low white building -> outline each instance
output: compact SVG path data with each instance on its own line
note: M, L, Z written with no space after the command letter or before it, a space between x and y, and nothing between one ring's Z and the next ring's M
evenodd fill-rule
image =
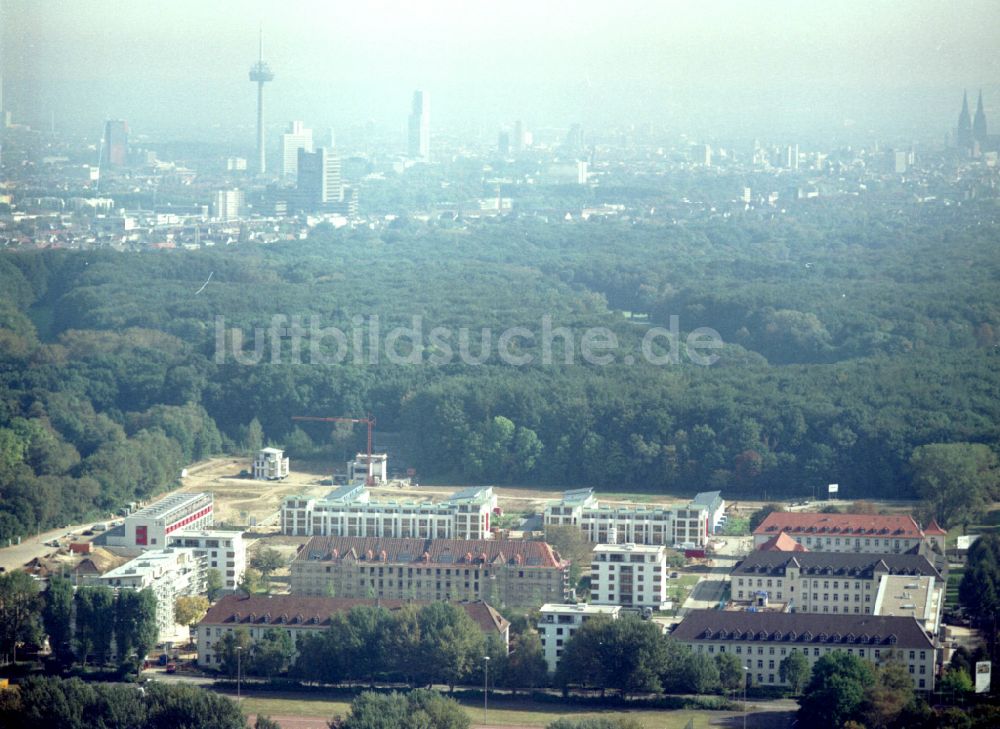
M285 457L282 449L271 447L266 447L259 450L252 464L252 475L254 480L278 480L286 478L289 473L290 459Z
M174 609L176 597L204 594L206 585L207 558L191 549L173 547L164 549L148 550L138 557L99 576L88 577L85 584L104 585L116 590L129 589L139 591L150 587L156 598L156 616L161 640L170 639L175 630Z
M540 617L537 627L543 649L545 659L549 672L555 671L565 646L583 623L595 617L603 617L614 620L619 618L622 607L615 605L569 604L546 603L540 608Z
M692 500L691 505L695 507L704 507L708 512L708 530L713 534L720 532L724 528L725 522L725 501L721 496L721 491L712 491L710 492L699 492Z
M235 590L244 575L246 567L246 547L241 530L202 530L198 531L184 530L168 537L168 543L172 546L193 549L197 555L203 556L207 559L206 569L217 569L221 577L224 589L230 591Z
M213 510L214 501L212 493L174 493L127 516L124 521L124 536L108 536L108 545L115 546L137 547L145 549L160 549L167 545L167 536L182 530L197 530L212 527L214 520Z
M582 530L590 541L600 544L616 542L666 546L681 549L704 549L709 532L709 510L703 505L693 503L681 506L625 507L601 507L591 488L568 490L559 502L546 506L542 520L546 526L574 526Z
M649 608L653 610L665 609L669 604L667 596L668 573L666 547L661 546L629 544L598 544L593 549L591 567L591 603L595 605L618 605L628 608Z
M921 623L928 634L936 636L940 628L945 598L945 582L932 576L920 575L883 575L880 581L873 611L874 615L914 617Z
M372 453L370 459L366 453L357 453L353 460L347 462L348 484L363 483L379 484L387 482L388 476L387 454Z
M491 538L491 516L497 505L497 499L491 487L473 487L459 491L443 502L372 502L364 484L356 483L338 488L322 499L309 499L302 496L286 497L281 508L281 525L283 534L294 536L340 536L455 539L474 540Z

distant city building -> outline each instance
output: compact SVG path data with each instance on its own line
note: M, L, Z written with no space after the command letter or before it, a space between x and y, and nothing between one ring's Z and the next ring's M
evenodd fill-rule
M319 596L285 595L228 595L211 607L196 629L199 667L218 668L223 661L214 648L225 635L241 628L246 630L252 646L269 630L275 628L286 631L291 638L294 648L304 636L329 630L334 616L346 613L358 606L379 607L394 613L409 605L418 608L430 603L417 603L401 600L382 600ZM496 637L505 646L509 645L509 622L490 605L481 601L459 603L458 607L463 609L487 637Z
M159 549L167 545L167 536L181 530L195 530L209 528L213 523L213 508L214 500L211 493L174 493L127 516L124 521L124 536L108 536L108 545Z
M259 53L258 60L251 68L249 72L249 80L257 84L257 117L256 121L257 141L257 173L263 176L266 172L266 154L264 120L264 108L263 89L265 83L273 81L274 74L267 63L263 61L262 44L262 29L259 36Z
M197 555L206 559L205 568L218 570L224 590L236 590L246 571L246 545L243 539L243 533L239 530L182 530L167 537L169 546L190 549Z
M550 673L555 672L564 649L566 645L583 623L598 617L613 620L619 619L621 607L617 605L608 605L548 603L541 606L539 621L536 626L539 634L547 667Z
M270 447L260 449L252 462L252 476L254 480L278 480L286 478L289 473L290 459L285 456L282 449Z
M313 537L301 549L291 565L291 590L293 594L431 601L483 600L493 605L515 607L532 607L549 602L563 602L568 594L569 564L548 544L538 541L514 540L473 540L349 537Z
M712 149L710 145L704 144L693 145L691 149L691 159L693 163L707 167L710 167L712 163Z
M299 205L302 209L310 212L329 211L340 206L344 200L344 187L342 183L340 159L332 150L324 147L318 147L312 153L302 148L298 148L297 177L297 189Z
M240 157L229 157L226 161L226 167L227 171L247 171L247 162L246 158Z
M101 168L108 168L123 167L127 164L128 148L128 126L124 120L106 120L101 153Z
M300 149L309 152L313 152L313 137L312 130L304 127L302 121L291 121L287 132L282 135L282 175L291 178L296 178L298 170L298 153Z
M988 136L987 123L983 105L982 91L980 90L978 97L977 108L973 122L971 133L973 141L984 147L988 140Z
M973 139L972 122L968 104L967 92L963 92L963 100L955 136L956 145L961 148L971 148L973 144Z
M545 525L570 525L581 529L589 540L596 543L626 543L662 545L684 549L700 549L705 547L709 530L709 512L706 507L694 504L684 506L622 507L600 506L591 488L566 491L560 501L545 508L542 519Z
M428 161L430 157L430 119L429 96L425 91L417 90L413 95L408 127L408 154L410 158Z
M511 142L510 133L505 130L501 130L498 135L498 154L503 157L509 156L511 151Z
M525 134L523 124L521 120L516 120L514 124L513 134L511 139L512 145L512 150L515 154L521 152L525 146Z
M933 691L937 650L920 623L912 617L891 617L868 615L848 615L710 610L691 611L671 633L672 639L709 658L722 653L734 653L746 669L754 686L782 686L780 662L793 652L799 652L813 664L822 656L839 652L849 653L877 665L890 660L900 661L907 669L916 690Z
M666 547L653 545L621 544L598 544L593 548L591 567L591 591L590 602L595 605L618 605L628 608L648 608L654 610L664 609L668 606L667 593L668 571L667 566Z
M219 220L233 220L238 218L244 213L245 205L245 196L242 190L236 188L229 190L219 190L214 193L213 198L212 211L213 217Z
M934 522L925 530L920 528L910 515L833 514L809 512L773 512L753 531L755 550L783 533L811 551L836 552L901 553L920 549L924 543L935 544L940 554L944 553L944 531Z
M457 492L443 502L371 502L370 493L363 482L349 484L332 491L322 499L307 499L301 496L286 497L281 508L282 533L293 536L358 536L399 538L486 539L491 537L490 518L498 503L491 487L471 487Z

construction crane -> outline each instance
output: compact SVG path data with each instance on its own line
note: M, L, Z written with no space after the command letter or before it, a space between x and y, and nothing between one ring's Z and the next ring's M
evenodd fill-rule
M367 426L367 473L366 484L371 485L375 482L372 473L372 463L373 431L376 421L374 416L370 413L364 418L337 417L301 416L293 416L291 420L298 421L329 422L342 422L355 424L364 422Z

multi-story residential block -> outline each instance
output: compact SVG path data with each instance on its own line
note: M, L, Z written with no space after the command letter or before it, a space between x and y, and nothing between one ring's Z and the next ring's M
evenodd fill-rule
M725 501L721 496L721 491L698 492L691 502L691 506L698 507L704 507L708 512L708 524L709 532L714 534L721 531L726 523L725 512L726 505Z
M543 517L544 525L567 525L579 527L590 541L597 543L627 543L661 545L685 549L700 549L706 545L709 531L709 509L702 505L639 507L601 507L594 495L592 488L569 490L558 503L546 507Z
M945 532L934 521L926 530L922 529L910 515L835 514L804 512L773 512L754 531L754 547L758 548L783 533L812 551L835 552L902 553L920 548L923 543L935 544L943 555Z
M693 610L672 632L673 639L699 653L712 655L729 652L736 655L744 665L753 684L760 686L782 686L780 662L796 650L809 659L810 666L822 656L835 652L846 652L876 664L895 659L906 666L916 689L923 691L933 691L935 677L936 647L918 621L911 617L893 617L860 615L702 610Z
M731 573L731 596L734 601L761 606L781 604L789 611L836 614L875 614L876 601L882 579L890 575L900 575L908 578L929 577L941 584L942 576L926 557L918 554L883 554L840 552L786 552L758 550L750 553Z
M218 570L225 590L235 590L244 575L246 567L246 547L241 530L202 530L198 531L184 530L167 537L170 546L194 549L196 554L206 558L206 568Z
M556 604L550 603L542 606L540 610L540 617L537 627L540 637L545 659L549 672L555 672L563 651L564 647L584 622L596 617L602 617L613 620L618 619L622 608L617 605L569 604Z
M284 450L267 446L259 450L252 464L252 477L256 480L281 480L289 475L290 459L284 456Z
M275 628L288 631L294 646L306 635L328 630L334 615L347 612L358 606L376 606L396 612L408 604L418 608L429 603L412 603L408 601L355 599L331 597L312 597L297 595L228 595L211 607L196 629L198 664L203 667L218 667L222 662L214 647L224 635L238 629L245 629L252 643L257 643L269 629ZM509 622L493 607L481 601L458 603L487 636L495 636L509 649Z
M161 640L169 639L175 629L174 606L177 597L204 593L206 586L207 558L191 549L171 547L166 549L148 550L138 557L103 574L85 578L84 584L105 585L116 590L125 589L140 590L151 588L156 598L156 616Z
M485 601L497 606L536 606L549 602L562 602L567 595L569 564L545 542L513 540L464 540L356 537L314 537L305 544L291 564L291 590L294 594L365 598L406 599L422 601Z
M167 545L167 536L181 530L200 530L212 526L214 501L212 493L174 493L127 516L124 521L124 536L108 536L108 545L159 549Z
M476 487L460 490L443 502L371 502L369 491L361 484L349 484L333 491L322 499L309 499L299 496L286 497L281 509L281 525L283 534L298 536L355 536L440 539L486 539L491 537L490 518L498 503L491 487Z
M623 544L598 544L593 549L591 567L591 603L599 605L619 605L624 607L647 608L655 610L663 609L667 604L667 588L668 576L666 546Z

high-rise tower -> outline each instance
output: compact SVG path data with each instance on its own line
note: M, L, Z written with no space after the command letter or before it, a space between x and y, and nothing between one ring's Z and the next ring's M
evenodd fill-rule
M429 104L429 98L426 92L417 89L413 95L411 113L409 117L408 152L409 157L425 161L429 160L430 155L429 130L430 117Z
M262 28L259 37L259 55L258 62L251 67L248 79L257 84L257 141L258 173L262 175L266 172L264 121L263 90L264 84L273 80L274 75L269 66L264 62L262 54Z
M960 114L956 131L956 145L965 148L971 147L973 140L971 119L968 106L967 92L964 92L962 109Z
M100 164L102 168L123 167L127 162L128 128L127 123L123 120L106 120L101 155Z
M980 89L978 99L977 108L972 125L972 139L977 142L982 146L987 142L987 123L983 105L982 93Z

